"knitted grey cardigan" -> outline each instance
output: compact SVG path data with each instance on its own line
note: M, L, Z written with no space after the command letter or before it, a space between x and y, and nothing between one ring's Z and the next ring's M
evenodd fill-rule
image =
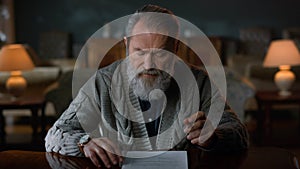
M165 148L172 148L180 150L185 150L193 145L187 140L183 132L177 130L182 128L178 125L173 126L176 113L173 112L178 111L180 103L171 97L168 100L167 113L163 113L161 120L155 148L151 144L149 140L145 124L131 121L118 113L116 106L112 101L111 96L111 82L113 73L120 63L120 60L106 67L98 70L94 76L81 88L77 95L68 108L49 130L45 139L46 152L56 152L64 155L79 156L83 155L79 150L77 144L80 138L87 133L93 137L107 137L113 140L116 140L118 144L128 150L147 150ZM204 147L196 146L207 151L237 151L246 149L249 145L248 138L249 137L244 125L239 120L233 111L226 105L221 119L215 131L216 139L209 147ZM211 105L212 100L210 82L206 73L200 70L191 69L196 81L199 89L200 99L200 103L199 110L208 113ZM139 104L137 99L131 99L131 104L135 105ZM216 100L224 102L224 99L219 95ZM134 94L131 92L129 98L135 98Z

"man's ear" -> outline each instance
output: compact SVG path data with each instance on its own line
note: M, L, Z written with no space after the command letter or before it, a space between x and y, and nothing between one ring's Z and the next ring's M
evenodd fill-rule
M128 44L129 43L127 37L124 37L123 39L125 46L125 48L126 56L130 55L129 54L129 52L128 49L129 51Z
M123 40L126 47L127 47L127 38L125 37L123 37Z

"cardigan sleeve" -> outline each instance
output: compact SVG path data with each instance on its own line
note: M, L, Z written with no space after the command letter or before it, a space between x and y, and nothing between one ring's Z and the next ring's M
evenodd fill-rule
M96 92L94 92L95 88L95 79L91 78L80 90L77 95L71 103L70 105L54 124L49 130L45 138L45 147L47 152L54 152L59 153L63 155L78 156L83 156L79 149L77 145L81 137L88 133L90 133L92 128L96 128L98 124L96 120L98 120L99 116L100 115L96 112L100 112L95 96Z
M202 149L208 151L220 151L224 152L229 151L238 151L247 149L249 145L249 136L246 128L244 124L239 120L237 116L234 112L226 103L225 98L223 98L217 90L212 93L211 86L214 84L210 82L208 76L198 76L198 81L201 81L200 90L201 96L200 101L201 99L200 106L200 111L204 111L207 115L212 106L217 105L221 102L225 103L224 110L219 123L218 123L217 127L214 132L215 136L216 136L213 142L207 147L199 147Z
M71 103L70 105L60 117L49 130L45 138L45 146L47 152L55 152L59 153L63 155L78 156L83 156L79 149L77 145L81 137L88 134L92 137L100 137L106 134L103 132L106 127L104 123L103 117L110 116L111 116L110 109L108 109L111 106L110 102L107 102L109 95L108 88L110 87L107 83L112 75L119 62L115 62L117 63L111 65L104 69L99 69L84 85L79 91L77 95ZM106 111L106 116L101 113L101 111ZM106 100L102 100L104 97ZM107 108L103 108L103 106Z

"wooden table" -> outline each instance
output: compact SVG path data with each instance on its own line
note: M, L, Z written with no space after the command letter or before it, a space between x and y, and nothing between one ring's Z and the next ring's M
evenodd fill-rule
M255 169L259 168L266 169L296 169L297 164L297 160L294 155L288 151L284 149L274 148L252 148L248 150L249 151L233 154L210 154L202 151L198 149L194 149L188 150L188 157L189 169L208 169L206 168L215 169ZM63 156L56 153L36 152L11 150L7 151L0 152L0 168L7 169L7 168L20 169L25 169L27 168L32 169L36 168L41 169L51 169L65 168L72 169L82 169L80 168L89 169L96 168L88 158L81 157L77 157ZM119 169L119 166L114 166L115 169Z
M256 98L258 105L259 110L264 113L262 117L262 114L259 119L259 129L263 132L261 136L262 137L266 137L266 140L270 138L272 128L271 127L272 120L271 119L271 111L273 106L276 105L298 105L299 109L299 114L300 112L300 91L296 91L292 92L292 94L288 96L280 96L277 91L258 91L256 94ZM299 120L299 131L300 129L300 118Z
M38 110L41 110L42 127L42 131L45 131L45 121L44 117L45 113L45 103L44 92L45 87L43 87L35 86L28 89L27 89L23 95L17 98L13 98L13 97L8 95L0 97L0 136L2 139L5 135L5 121L3 113L3 110L16 109L26 109L31 110L32 120L31 119L33 131L33 135L37 134L38 122Z

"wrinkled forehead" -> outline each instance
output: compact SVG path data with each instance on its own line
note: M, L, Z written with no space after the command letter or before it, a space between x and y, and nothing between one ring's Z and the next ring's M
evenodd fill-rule
M173 47L174 45L174 41L169 37L164 35L158 34L148 33L143 34L135 35L129 38L130 39L129 44L131 47L139 49L156 48L165 49L169 49Z
M169 31L161 29L160 31L155 31L155 28L147 27L147 25L141 20L138 22L137 22L132 31L132 36L128 37L129 41L129 45L131 45L135 48L143 49L152 48L171 49L173 48L175 43L174 39L175 38L169 37L168 32Z
M132 30L131 35L132 36L143 34L159 34L169 36L170 34L168 28L164 26L154 25L150 23L149 22L149 21L144 19L140 19L134 26Z

